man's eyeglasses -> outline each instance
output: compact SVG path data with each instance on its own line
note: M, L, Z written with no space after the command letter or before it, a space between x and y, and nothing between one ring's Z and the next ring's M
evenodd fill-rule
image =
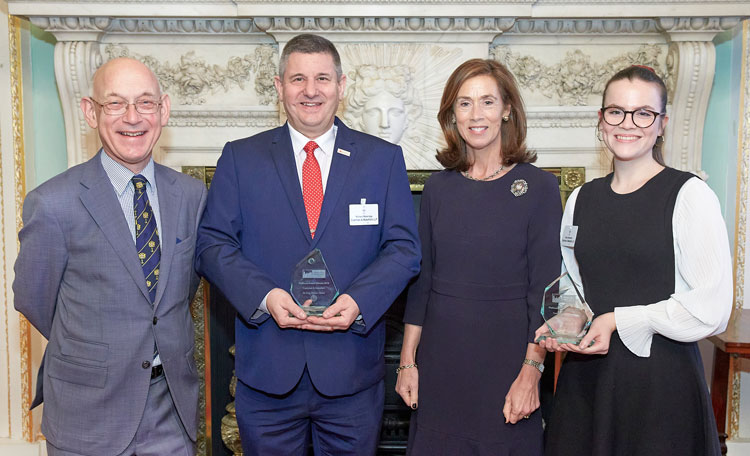
M141 114L153 114L157 112L162 104L162 102L160 101L149 99L141 99L137 100L133 103L130 103L124 100L115 100L101 103L91 98L91 100L102 108L105 114L110 115L122 115L126 113L130 105L133 104L137 112Z
M634 111L626 111L618 107L607 107L600 109L604 121L611 126L617 126L623 123L627 115L630 114L634 125L640 128L648 128L655 122L656 118L665 114L642 108Z

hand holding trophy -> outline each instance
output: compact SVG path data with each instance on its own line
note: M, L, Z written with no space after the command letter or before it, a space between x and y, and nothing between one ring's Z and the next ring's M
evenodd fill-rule
M320 250L315 248L299 262L293 270L290 294L308 316L321 316L326 308L335 301L339 294L339 291L334 283L333 279Z
M559 343L565 343L578 344L586 333L593 319L593 313L576 285L570 277L566 271L546 287L544 293L541 311L548 330L537 337L536 342L549 338L555 339Z

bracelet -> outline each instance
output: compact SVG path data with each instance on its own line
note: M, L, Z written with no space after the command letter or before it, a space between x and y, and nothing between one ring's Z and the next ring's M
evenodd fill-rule
M529 365L539 370L540 373L543 373L544 369L544 364L527 358L524 360L522 364Z
M412 364L400 366L396 368L396 374L397 374L402 370L412 368L416 368L419 366L415 363Z

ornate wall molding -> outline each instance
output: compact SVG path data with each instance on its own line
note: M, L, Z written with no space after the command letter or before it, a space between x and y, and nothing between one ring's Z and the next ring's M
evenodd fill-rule
M570 129L589 129L592 131L597 126L598 120L596 109L581 111L557 110L553 111L549 110L537 110L530 107L527 111L527 127L530 129L555 128Z
M489 17L481 18L473 17L467 18L461 17L321 17L277 17L273 18L256 18L256 25L262 30L270 32L283 31L289 31L300 32L306 30L313 30L321 32L333 31L352 32L380 32L385 33L406 32L502 32L509 29L516 20L511 17Z
M160 35L183 34L189 35L200 34L241 34L265 32L314 30L320 32L378 32L383 33L406 32L504 32L514 25L515 19L511 17L373 17L261 17L245 19L222 18L210 19L180 18L130 18L55 16L30 17L33 24L57 36L63 34L66 39L68 34L77 32L95 39L105 33L112 34L141 34Z
M209 285L202 278L190 307L191 316L194 323L194 336L195 340L194 357L196 363L196 367L200 377L199 382L199 393L198 410L199 416L206 416L206 396L207 380L206 371L207 359L206 342L208 333L208 329L205 324L209 320L203 311L206 309L207 294L205 291ZM207 454L207 446L208 444L206 436L206 420L200 419L198 425L197 439L196 446L196 453L202 455ZM210 387L210 376L208 376L208 382Z
M626 34L630 35L639 34L657 34L662 31L655 19L518 19L513 26L506 33L510 35L587 35Z
M222 89L226 93L233 85L244 91L246 83L253 79L255 92L258 96L261 105L272 105L278 102L273 82L277 71L278 54L271 45L263 45L256 47L254 54L247 54L243 56L233 56L228 59L225 66L210 64L204 59L197 56L193 50L178 57L178 63L162 62L154 56L131 53L127 47L110 44L104 49L109 59L120 57L131 57L141 61L151 68L157 76L164 91L184 105L201 105L206 103L206 96Z
M22 224L22 206L25 195L25 159L23 133L23 89L22 84L20 18L9 15L9 41L11 100L12 106L14 183L13 181L15 210L15 224L16 232L20 231ZM25 441L32 441L32 416L29 407L31 403L31 387L32 383L31 374L31 339L30 324L23 316L19 314L19 340L21 376L21 395L22 435ZM6 187L0 172L0 188L2 188L2 202L0 206L0 225L2 229L2 248L4 288L8 286L6 266L7 238L5 238L5 193ZM17 251L18 245L12 252ZM8 296L6 291L3 296Z
M636 63L651 66L668 82L671 76L663 67L660 57L662 50L658 45L642 45L637 51L627 52L613 57L602 63L592 62L592 57L578 49L566 52L565 56L557 64L547 64L531 56L526 56L513 52L509 46L496 46L490 50L490 57L506 65L514 74L520 86L526 89L540 92L546 97L554 100L560 105L584 106L590 104L591 95L601 96L605 84L615 69L623 68Z
M3 339L5 347L5 354L6 366L4 366L7 375L6 384L7 392L5 400L7 401L8 408L7 412L9 418L12 416L11 411L11 390L10 392L11 379L9 315L9 306L6 302L0 305L3 310ZM8 283L6 263L5 216L5 192L3 184L3 161L0 156L0 243L2 259L2 271L3 285ZM9 39L14 43L18 42L14 28L15 27L13 19L9 17L8 25L9 27ZM7 435L12 435L11 419L8 418L7 429ZM0 144L2 144L2 131L0 131ZM13 47L9 45L9 51ZM7 296L4 292L2 296Z
M196 127L201 128L232 127L237 128L252 128L269 129L279 125L279 115L277 110L228 110L172 110L168 126L173 127L192 128Z
M221 35L257 33L262 31L256 27L253 19L238 19L226 18L214 19L180 18L150 18L146 17L132 18L53 16L45 17L32 17L31 22L36 26L55 34L78 32L93 32L100 35L104 33L117 34L138 34L153 35L196 34Z
M712 32L716 33L736 27L740 21L740 17L703 17L699 18L693 17L666 17L657 19L657 21L661 30L672 33L675 32Z
M743 45L740 107L742 114L739 120L737 166L736 204L735 213L735 233L734 248L735 268L734 272L735 278L735 311L742 311L744 304L745 263L747 253L746 248L747 243L748 201L750 194L750 21L745 21L743 25Z
M750 196L750 21L746 20L743 24L742 39L742 67L740 85L740 101L739 105L741 113L738 136L736 201L735 216L734 263L735 288L734 293L734 315L743 311L744 303L744 286L746 279L747 232L748 214L748 200ZM730 439L740 437L739 433L741 413L741 380L742 374L740 359L736 358L730 358L733 370L729 391L728 416L728 428L727 432Z

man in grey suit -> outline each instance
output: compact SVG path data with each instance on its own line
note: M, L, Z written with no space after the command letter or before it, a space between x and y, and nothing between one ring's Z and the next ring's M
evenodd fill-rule
M169 118L171 100L161 92L156 76L137 60L121 58L106 62L94 75L92 96L81 99L81 108L89 125L98 130L103 149L89 161L71 168L29 192L24 203L19 255L15 267L15 306L49 341L38 380L43 386L45 405L42 424L49 455L193 455L196 449L198 381L193 355L194 338L189 306L199 280L193 269L196 228L205 203L206 189L201 182L153 162L152 150Z

